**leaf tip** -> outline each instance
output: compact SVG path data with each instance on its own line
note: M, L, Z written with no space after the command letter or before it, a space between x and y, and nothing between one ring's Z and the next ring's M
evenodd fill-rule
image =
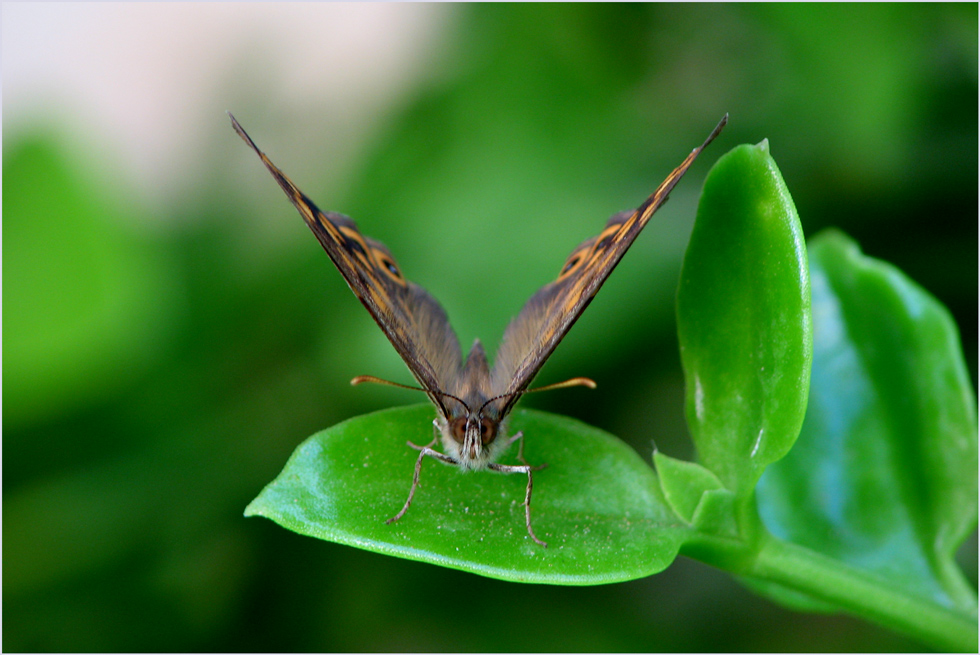
M245 508L243 516L245 517L262 516L263 514L261 508L257 503L258 499L254 500Z

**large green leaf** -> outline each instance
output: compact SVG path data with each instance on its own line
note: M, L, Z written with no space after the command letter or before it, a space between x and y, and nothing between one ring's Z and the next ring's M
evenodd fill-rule
M685 372L687 420L702 462L730 490L746 499L767 465L781 458L793 446L805 413L812 346L807 263L802 231L792 199L765 142L756 146L742 145L723 156L712 168L705 183L692 236L684 260L677 300L678 327L682 360Z
M775 535L881 577L886 583L944 606L976 611L976 596L955 565L954 552L977 523L977 435L976 400L967 374L955 325L941 304L889 264L862 255L855 243L839 232L828 232L812 242L810 255L815 341L809 407L798 443L789 455L765 473L758 488L759 509L765 524Z
M383 411L351 419L314 435L297 449L280 475L246 508L246 515L262 515L295 532L405 558L419 560L512 581L578 585L622 581L657 573L674 561L686 529L664 502L654 470L620 439L571 419L523 409L511 417L511 429L526 434L525 456L531 464L547 463L549 467L535 473L531 520L537 535L549 544L545 549L529 539L525 527L523 501L527 478L484 471L464 472L428 459L423 462L419 486L411 508L401 520L389 525L384 522L401 508L409 489L418 452L406 446L407 439L421 445L432 439L434 410L427 404ZM516 464L516 443L508 456Z

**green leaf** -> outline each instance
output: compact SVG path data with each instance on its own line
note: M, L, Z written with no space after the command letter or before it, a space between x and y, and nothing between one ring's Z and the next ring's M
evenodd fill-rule
M695 463L671 458L658 451L654 455L654 460L665 498L675 513L683 520L696 528L701 532L734 536L736 532L734 521L733 502L733 493L723 488L720 480L709 470Z
M784 456L796 439L805 412L812 347L808 274L803 236L793 202L765 141L756 146L740 145L720 159L710 171L704 187L692 236L685 256L677 300L678 327L682 360L686 378L686 410L688 423L702 463L720 479L726 488L746 499L766 466Z
M773 534L878 576L888 584L946 607L956 607L973 614L977 597L954 563L954 552L977 523L977 434L976 401L967 373L955 324L942 305L891 265L862 255L855 243L839 232L827 232L813 241L810 255L815 341L809 408L798 444L788 456L765 472L758 489L758 505L764 522Z
M522 430L526 436L525 456L531 464L548 463L548 468L535 472L531 522L538 537L549 543L546 549L532 542L526 533L524 517L525 477L484 471L465 472L427 458L423 463L419 485L411 507L401 520L389 525L384 522L402 507L409 490L418 453L405 444L409 440L421 445L432 440L434 411L428 404L388 410L351 419L312 436L296 450L280 475L246 508L246 515L262 515L295 532L386 554L418 560L511 581L577 585L605 583L634 579L658 572L674 561L686 529L666 505L655 472L631 448L611 435L571 419L528 410L519 410L511 417L511 432ZM516 464L516 443L507 456Z
M912 635L937 650L960 652L977 652L977 625L975 613L947 607L908 592L884 579L812 550L772 536L764 531L757 541L759 548L751 566L746 569L747 574L763 584L751 584L755 589L793 607L824 611L831 605L887 627Z
M654 453L654 460L665 498L678 516L688 523L692 522L696 510L705 492L711 490L722 489L723 485L712 472L697 464L669 457L658 451Z

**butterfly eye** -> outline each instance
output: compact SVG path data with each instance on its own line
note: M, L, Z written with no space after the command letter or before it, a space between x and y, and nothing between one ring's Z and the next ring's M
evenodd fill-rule
M459 443L463 444L466 430L466 418L459 418L453 421L451 430L453 439Z
M495 438L497 429L496 424L486 418L483 418L480 425L481 439L484 445L488 444Z

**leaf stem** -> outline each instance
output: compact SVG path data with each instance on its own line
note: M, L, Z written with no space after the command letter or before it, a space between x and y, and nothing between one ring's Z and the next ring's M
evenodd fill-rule
M761 548L753 564L746 573L754 577L778 583L832 603L866 619L913 636L940 650L963 652L976 652L978 647L978 630L976 618L895 589L883 583L881 579L810 550L773 537L762 539Z

